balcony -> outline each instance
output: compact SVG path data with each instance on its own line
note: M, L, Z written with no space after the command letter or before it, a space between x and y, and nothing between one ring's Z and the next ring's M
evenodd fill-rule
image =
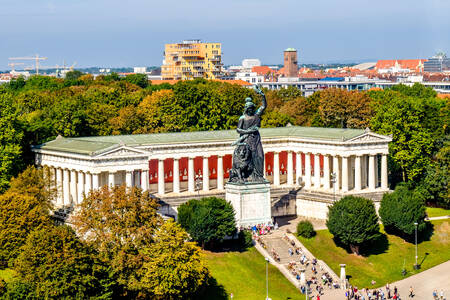
M210 61L214 62L215 61L220 61L221 60L221 56L213 56L215 57L211 57L210 60Z

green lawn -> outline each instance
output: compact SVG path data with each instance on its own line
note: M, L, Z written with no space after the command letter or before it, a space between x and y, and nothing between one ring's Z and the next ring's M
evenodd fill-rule
M233 299L239 299L258 300L265 299L266 295L265 278L266 267L264 257L254 248L244 252L226 252L218 253L206 252L206 258L208 265L213 277L217 280L218 287L209 293L205 298L210 300L219 299L229 299L230 292L234 295ZM283 299L304 299L300 292L273 266L269 264L269 297L274 300ZM220 296L220 288L222 288L222 293L225 292L227 296Z
M340 269L338 265L344 263L347 265L346 270L347 275L350 275L350 283L361 288L366 287L370 287L371 280L376 280L376 286L384 285L385 283L399 280L403 278L401 272L404 266L408 276L432 267L450 259L450 221L446 220L440 220L431 222L434 226L434 230L433 234L429 240L421 242L418 246L418 263L422 266L419 271L414 270L413 267L415 260L415 247L413 243L409 243L398 237L391 235L387 235L368 251L373 252L362 256L357 256L349 253L341 247L337 247L334 242L330 233L326 230L317 231L316 237L309 239L300 238L301 242L319 259L323 260L339 275Z
M428 216L428 217L432 217L449 216L450 214L450 210L445 209L441 208L428 207L426 208L426 212Z
M7 282L11 281L15 274L15 271L11 269L7 268L8 269L0 269L0 278L6 281Z

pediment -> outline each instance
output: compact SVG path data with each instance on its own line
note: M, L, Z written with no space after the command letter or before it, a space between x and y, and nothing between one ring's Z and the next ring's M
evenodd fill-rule
M383 141L385 142L389 142L392 140L391 137L374 133L375 132L366 132L361 135L348 140L345 142L379 142Z
M139 156L148 155L148 152L130 147L124 146L122 146L115 149L97 155L98 158L113 158L122 157Z

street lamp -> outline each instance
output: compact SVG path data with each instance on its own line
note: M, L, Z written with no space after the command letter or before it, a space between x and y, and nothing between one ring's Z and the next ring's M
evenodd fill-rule
M267 257L265 258L266 262L266 300L271 300L268 295L268 270L269 258Z
M416 222L414 223L415 227L415 263L414 267L416 270L419 269L418 262L418 256L417 239L417 233L418 223Z
M333 185L333 201L335 202L336 199L335 198L336 195L334 194L336 194L335 189L336 191L335 185L337 181L336 174L334 171L332 174L331 172L331 181Z

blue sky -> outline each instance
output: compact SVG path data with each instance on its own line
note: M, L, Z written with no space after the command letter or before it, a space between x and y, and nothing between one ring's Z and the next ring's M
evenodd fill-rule
M450 0L342 0L338 1L326 0L225 0L220 1L208 0L165 0L161 1L145 0L54 0L50 1L32 0L0 0L0 71L8 68L8 57L38 54L50 58L42 64L49 65L77 62L79 67L94 66L148 66L161 64L164 44L193 38L222 43L224 64L238 64L243 58L259 58L265 64L282 64L282 50L288 47L295 47L299 52L299 63L317 63L335 61L358 61L382 59L428 58L439 50L450 53Z

